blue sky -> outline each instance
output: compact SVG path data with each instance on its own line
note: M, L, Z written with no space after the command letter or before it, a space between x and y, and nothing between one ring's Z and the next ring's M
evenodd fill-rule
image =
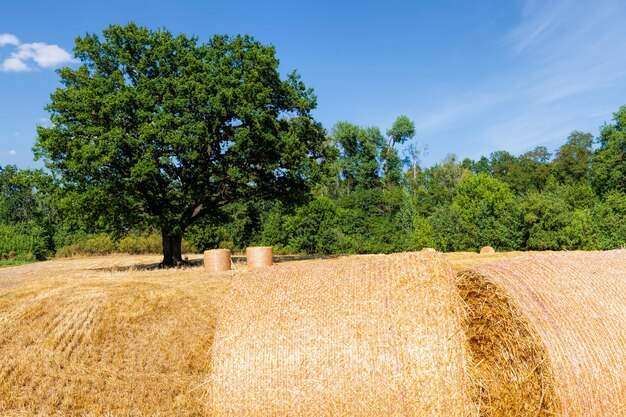
M4 2L0 14L0 165L15 164L21 167L39 167L42 163L31 160L36 125L49 123L44 108L59 81L54 69L71 63L74 37L88 33L99 33L111 23L126 24L131 20L154 29L164 27L175 33L185 33L206 40L214 34L249 33L262 42L275 45L283 74L297 68L307 86L313 87L319 99L315 116L328 130L339 120L365 126L379 126L384 132L399 114L405 114L416 122L418 145L427 145L426 166L442 160L448 153L475 158L503 149L519 154L541 144L553 150L562 144L572 129L598 134L598 129L626 100L626 2L619 0L577 0L403 1L369 2L363 1L271 2L237 1L108 1L104 2L66 1L24 1Z

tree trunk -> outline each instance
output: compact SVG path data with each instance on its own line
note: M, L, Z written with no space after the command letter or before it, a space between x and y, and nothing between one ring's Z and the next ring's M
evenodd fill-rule
M163 260L161 265L164 267L175 267L180 266L187 263L183 261L181 252L182 236L172 235L164 231L162 232L163 254Z

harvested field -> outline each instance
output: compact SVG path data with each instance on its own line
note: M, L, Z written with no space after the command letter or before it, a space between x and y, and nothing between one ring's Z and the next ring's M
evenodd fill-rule
M245 267L235 264L236 271L210 275L201 266L180 270L154 270L160 256L114 256L50 261L0 269L0 416L211 416L211 399L207 392L216 317L235 275L259 281L274 280L271 271L282 277L276 291L267 284L242 296L247 315L267 318L248 327L237 321L225 331L241 329L233 338L246 336L256 325L274 331L274 342L267 333L260 351L216 360L221 368L241 366L244 370L231 376L245 381L248 369L272 362L279 390L271 391L274 399L299 398L305 390L331 392L323 385L328 380L340 399L329 406L335 414L354 414L363 391L390 416L423 395L413 415L462 415L626 416L626 324L625 251L594 253L499 253L482 256L476 253L443 254L455 271L469 268L457 283L470 310L460 312L470 344L461 345L465 332L452 332L457 315L451 314L450 289L443 275L406 273L412 268L447 268L440 261L428 262L435 254L348 257L321 261L283 262L265 270L245 272ZM298 390L281 391L280 378L297 362L304 364L295 372L305 373ZM313 374L331 366L323 363L324 354L334 364L341 358L341 371L331 369L320 379ZM459 382L459 351L465 356L465 384ZM300 405L318 412L326 403L315 404L311 397ZM308 341L301 350L289 348L289 338ZM313 320L307 324L288 321L298 317ZM369 277L379 277L364 289L361 284ZM236 405L223 399L221 412ZM498 415L498 395L507 403ZM263 290L270 299L254 304ZM377 266L369 269L358 266L363 260ZM262 354L277 349L283 356ZM334 273L342 280L322 279ZM330 305L333 296L343 309ZM506 361L497 350L511 356ZM509 385L499 393L494 388ZM244 289L242 280L234 288ZM345 378L347 368L354 370Z
M355 257L280 266L239 275L224 302L215 337L211 383L215 416L464 416L470 412L466 394L464 337L460 329L460 318L453 275L449 265L440 255L431 253Z
M471 268L459 274L458 287L468 309L464 326L472 361L468 367L474 388L473 400L481 406L481 416L626 416L626 250L604 252L581 252L533 254Z
M200 267L181 270L150 270L143 267L158 263L158 257L109 257L51 261L0 270L0 416L203 416L208 414L203 386L209 366L217 306L230 280L230 274L209 275Z

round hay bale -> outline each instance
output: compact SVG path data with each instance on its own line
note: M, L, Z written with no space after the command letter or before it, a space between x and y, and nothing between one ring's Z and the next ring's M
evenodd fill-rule
M437 252L436 249L428 247L426 247L421 249L421 252L430 253L435 253Z
M480 253L482 255L489 254L493 254L496 252L493 247L487 246L485 246L481 248Z
M466 392L464 338L461 328L454 278L449 264L438 254L412 253L281 264L274 268L245 273L234 279L231 290L224 301L214 340L210 385L212 411L215 416L462 416L470 414Z
M215 249L211 250L204 251L204 268L211 272L219 272L231 270L231 253L229 249Z
M249 269L261 268L270 267L273 263L272 246L267 247L248 247L246 250L246 259L247 265Z
M457 284L467 309L464 321L464 328L468 343L470 379L473 387L472 396L486 416L626 416L626 267L626 251L622 251L533 254L474 267L459 273Z

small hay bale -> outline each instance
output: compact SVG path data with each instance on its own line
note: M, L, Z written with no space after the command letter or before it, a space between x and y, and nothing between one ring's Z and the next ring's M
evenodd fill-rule
M435 253L437 252L436 249L428 247L426 247L421 249L421 252L430 253Z
M438 254L413 253L403 254L346 258L288 264L243 274L235 278L217 324L209 385L214 416L463 416L470 413L466 392L464 339L451 266Z
M272 247L270 246L268 247L248 247L246 250L246 262L249 269L261 268L270 267L273 263Z
M211 272L219 272L231 270L231 253L229 249L215 249L211 250L204 251L204 268Z
M493 254L496 252L493 247L487 246L485 246L481 248L480 253L482 255L489 254Z
M481 415L490 417L525 416L626 416L626 251L622 251L533 254L474 267L458 273L457 286L467 308L464 324L470 358L468 365L473 401L480 405Z

